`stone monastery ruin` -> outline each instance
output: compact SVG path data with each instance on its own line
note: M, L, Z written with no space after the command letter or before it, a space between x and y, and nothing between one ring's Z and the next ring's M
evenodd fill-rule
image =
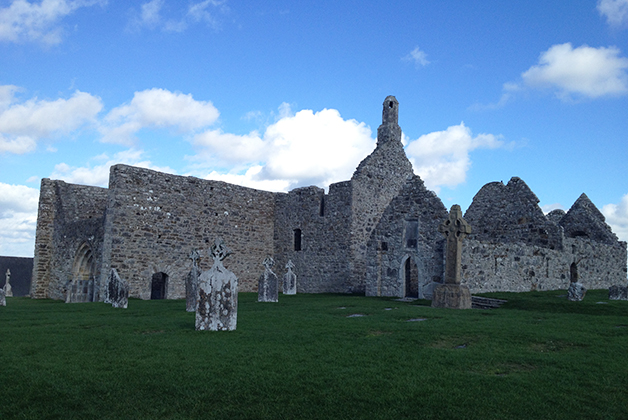
M293 261L298 293L360 293L365 295L431 298L434 286L443 282L445 239L437 228L449 215L441 200L415 175L402 147L397 100L391 95L384 100L382 125L378 128L376 149L360 163L350 180L330 185L328 193L315 186L299 188L286 193L267 192L221 182L167 174L121 164L111 167L108 189L78 185L43 178L41 185L31 295L35 298L67 299L74 302L102 300L108 276L113 267L129 285L129 296L144 299L184 299L185 281L193 263L188 257L193 249L203 249L198 265L202 271L210 268L213 259L206 252L218 236L224 238L234 253L224 265L238 277L240 291L255 292L264 259L271 255L279 268ZM508 183L494 182L483 186L464 215L472 230L462 245L462 283L473 292L567 289L574 275L588 290L626 283L627 247L615 236L594 204L583 193L567 213L557 209L546 216L538 205L539 200L523 181L515 176Z

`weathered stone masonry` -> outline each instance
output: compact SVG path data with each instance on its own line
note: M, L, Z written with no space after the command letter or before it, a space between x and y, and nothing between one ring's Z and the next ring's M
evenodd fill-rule
M178 299L185 297L185 282L192 264L188 256L193 248L202 250L198 269L207 270L212 263L207 251L217 236L226 239L234 254L224 265L238 277L240 291L256 291L260 265L267 256L272 256L280 268L292 259L299 293L363 293L374 296L407 296L431 298L434 287L443 282L444 240L437 227L448 217L441 200L414 174L401 142L397 100L391 96L384 100L376 149L360 163L350 180L330 185L328 193L314 185L284 193L266 192L220 182L166 174L125 165L112 166L108 189L75 185L44 179L41 186L31 296L38 298L68 299L77 302L103 299L107 276L114 268L129 285L129 297ZM571 275L576 274L587 289L626 283L626 243L618 241L601 214L583 194L567 213L558 210L544 216L536 197L523 181L515 177L506 185L498 181L483 186L464 216L473 231L463 243L462 282L474 292L566 289Z

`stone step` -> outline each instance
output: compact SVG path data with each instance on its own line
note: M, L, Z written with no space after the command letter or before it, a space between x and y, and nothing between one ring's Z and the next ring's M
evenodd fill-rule
M476 296L471 296L472 304L472 309L490 309L499 308L503 304L507 302L507 300L498 299Z

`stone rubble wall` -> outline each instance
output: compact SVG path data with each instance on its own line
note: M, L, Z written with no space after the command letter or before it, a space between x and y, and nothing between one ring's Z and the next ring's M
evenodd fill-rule
M107 201L107 189L97 187L69 184L61 181L44 178L41 182L39 206L34 258L33 277L31 283L31 297L38 298L65 299L65 287L72 278L76 254L82 244L88 244L96 259L94 275L98 277L99 257L102 253L104 213Z
M406 182L398 196L388 206L367 244L367 269L364 293L368 296L395 296L402 297L406 295L405 274L405 262L410 257L417 266L420 286L423 294L430 295L434 284L442 283L444 268L444 236L438 232L438 227L447 217L447 211L441 201L433 192L426 189L422 180L415 175ZM408 247L405 235L407 220L418 221L418 234L416 247Z
M294 272L297 276L297 293L346 293L351 273L349 262L350 254L350 233L352 185L350 181L330 185L328 194L324 194L324 190L314 186L295 189L288 193L277 195L275 226L275 249L276 273L281 276L285 273L285 266L290 259L295 265ZM295 251L294 241L295 229L301 229L301 251Z
M520 292L564 289L568 289L570 281L570 267L573 262L577 263L579 281L588 289L604 289L616 284L625 284L627 271L626 264L627 259L626 242L620 242L610 245L583 238L564 238L564 252L522 243L491 243L469 239L463 240L462 269L462 283L468 286L472 293L482 293L500 291Z
M152 275L161 272L167 274L166 298L175 299L185 298L185 279L193 264L188 256L193 247L202 250L199 266L202 271L208 270L213 262L207 252L217 236L221 236L234 253L224 261L224 266L238 276L240 291L251 292L257 290L257 279L263 268L261 264L265 257L273 254L275 199L276 194L221 182L166 174L150 170L123 165L116 165L111 168L107 209L105 224L105 236L101 279L115 267L121 278L129 282L129 296L150 300Z

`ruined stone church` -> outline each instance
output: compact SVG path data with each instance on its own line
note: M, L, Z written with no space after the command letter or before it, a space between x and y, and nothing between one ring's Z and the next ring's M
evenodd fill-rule
M216 237L222 237L235 254L224 265L238 276L241 291L255 291L265 257L272 256L281 268L292 259L299 293L355 293L378 296L431 298L434 286L443 282L444 260L444 239L437 228L447 217L447 210L439 198L415 175L403 148L398 117L399 104L394 96L386 97L375 150L360 163L350 180L329 185L328 193L314 185L284 193L262 191L222 182L167 174L120 164L111 167L108 188L77 185L44 178L41 183L31 296L79 302L102 300L107 277L113 268L130 284L129 296L144 299L180 299L185 297L185 280L193 265L188 256L193 249L208 250ZM627 244L618 240L595 205L583 194L566 213L557 209L546 216L538 205L539 200L521 178L514 177L505 185L499 181L487 184L478 192L464 216L473 231L463 243L462 282L474 292L566 289L575 275L586 288L604 288L626 282ZM209 270L211 259L205 251L199 263L201 270Z

